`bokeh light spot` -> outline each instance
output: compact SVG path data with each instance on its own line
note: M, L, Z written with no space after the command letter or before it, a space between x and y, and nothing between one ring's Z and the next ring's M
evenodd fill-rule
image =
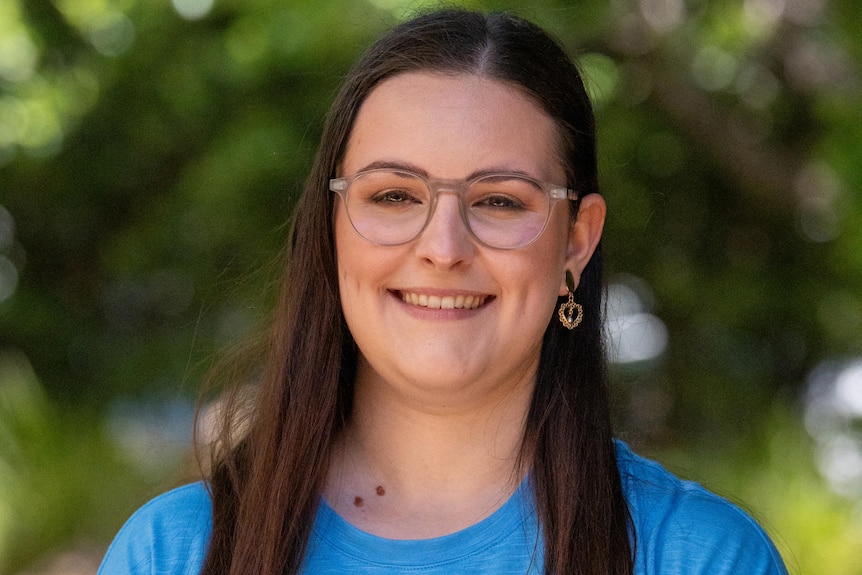
M198 20L203 18L210 13L214 4L214 0L172 0L172 4L176 12L183 18L189 20Z
M862 420L862 359L858 358L847 362L825 361L818 365L809 375L805 406L805 427L815 442L816 464L822 476L826 478L835 493L852 498L862 498L862 437L856 430Z
M737 70L737 61L731 54L715 46L706 46L695 55L692 64L692 70L695 81L700 87L708 91L717 91L727 88L735 78Z
M616 63L610 58L604 55L595 53L589 53L580 57L578 63L585 81L585 86L594 105L599 107L604 103L612 99L616 91L620 75Z
M667 329L661 319L647 311L652 297L647 285L637 277L622 276L608 286L608 309L606 330L608 334L611 361L618 364L630 364L651 361L661 356L667 347L668 339Z
M88 32L88 38L95 49L104 56L115 57L122 55L132 46L135 36L135 28L133 22L123 13L115 12L100 25L92 27Z
M0 78L13 82L20 82L28 79L33 75L38 58L37 48L26 34L21 33L0 36Z
M14 294L18 285L18 273L14 264L5 256L0 253L0 303L4 302Z

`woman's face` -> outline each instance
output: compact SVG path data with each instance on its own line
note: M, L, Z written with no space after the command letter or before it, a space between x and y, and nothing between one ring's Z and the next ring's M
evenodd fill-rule
M474 241L460 215L457 195L441 193L433 217L419 237L403 245L379 246L364 240L352 227L341 200L337 200L334 224L341 300L346 321L360 351L357 385L375 385L425 406L465 407L533 384L544 332L555 310L557 296L566 294L564 275L567 268L578 278L598 241L605 208L598 195L582 206L579 223L573 227L567 201L554 204L546 230L533 244L514 250L492 249ZM350 176L375 164L393 165L424 173L432 179L466 179L479 172L522 172L542 181L565 186L564 171L556 152L555 126L552 119L522 93L502 82L476 76L408 73L386 80L373 90L358 113L338 176ZM582 216L600 220L597 228L581 222ZM600 210L589 207L598 201Z

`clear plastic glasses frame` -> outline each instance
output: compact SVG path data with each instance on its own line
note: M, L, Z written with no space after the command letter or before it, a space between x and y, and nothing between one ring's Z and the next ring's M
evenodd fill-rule
M540 181L518 173L489 173L467 180L435 180L407 170L382 168L365 170L348 177L330 179L329 190L339 195L345 205L348 218L356 232L368 241L378 245L400 245L414 240L424 231L434 214L439 194L450 193L458 195L461 218L474 239L485 246L500 249L517 249L536 241L546 227L554 204L562 200L579 200L574 190Z

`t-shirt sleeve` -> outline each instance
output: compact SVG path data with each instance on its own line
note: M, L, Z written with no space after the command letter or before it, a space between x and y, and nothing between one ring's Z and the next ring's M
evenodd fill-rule
M663 520L654 524L651 531L644 531L637 545L644 545L645 572L657 575L786 575L787 571L778 552L765 532L750 516L734 505L720 498L704 492L683 492L676 497L672 505L665 509Z
M98 575L199 575L212 529L211 504L208 493L202 483L197 483L173 490L154 499L135 512L122 528L111 544L101 564Z
M625 444L619 443L617 449L627 499L635 527L636 575L787 575L787 570L778 551L764 530L750 515L734 504L708 491L697 483L681 480L656 463L633 454Z

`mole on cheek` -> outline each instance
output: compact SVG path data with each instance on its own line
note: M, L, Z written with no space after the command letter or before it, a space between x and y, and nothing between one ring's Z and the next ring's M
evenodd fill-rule
M362 507L364 505L364 501L361 497L357 496L356 496L354 500L354 506L358 507Z
M385 489L381 486L377 486L376 489L376 493L378 496L382 496L385 495Z

